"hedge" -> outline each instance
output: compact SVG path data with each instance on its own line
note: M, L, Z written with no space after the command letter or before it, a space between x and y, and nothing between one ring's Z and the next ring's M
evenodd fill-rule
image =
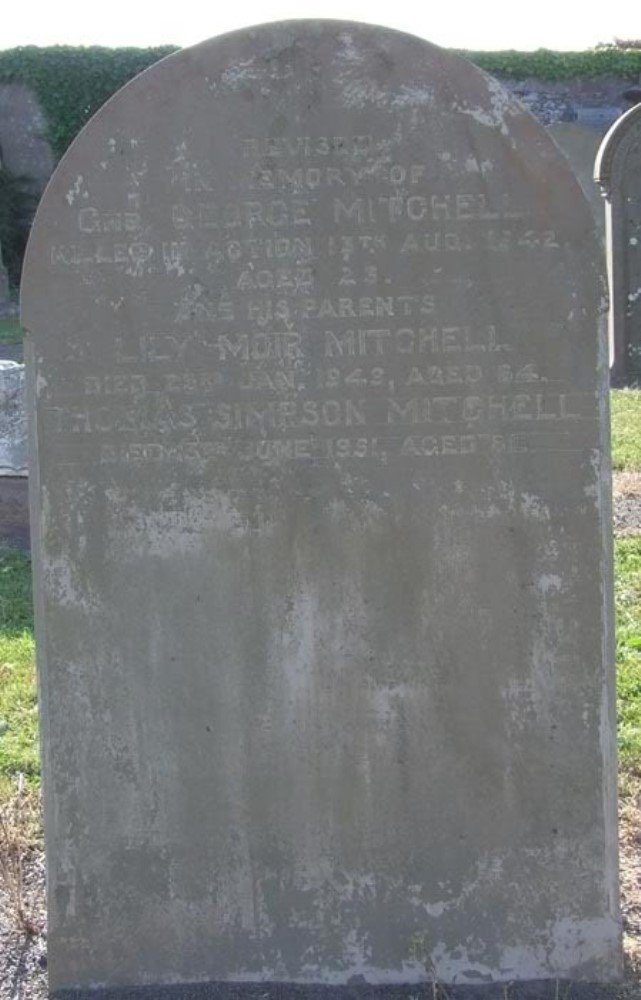
M592 78L609 75L635 80L641 75L641 48L624 49L613 47L605 47L600 49L574 52L565 52L542 49L530 52L504 51L490 51L482 52L460 51L459 53L489 73L509 79L522 80L532 78L549 82L585 78Z
M0 51L0 83L15 81L30 85L40 100L48 122L48 136L55 154L60 156L88 119L114 92L152 63L176 50L173 45L151 48L57 47L41 48L30 46ZM534 52L501 51L491 52L459 52L484 70L505 78L555 81L609 75L638 79L641 74L641 48L626 49L614 46L580 52L561 52L542 49Z
M19 82L29 85L37 95L48 122L48 137L55 155L60 157L83 126L108 98L140 72L163 57L175 51L176 47L135 48L73 47L60 46L45 48L30 46L0 51L0 82Z

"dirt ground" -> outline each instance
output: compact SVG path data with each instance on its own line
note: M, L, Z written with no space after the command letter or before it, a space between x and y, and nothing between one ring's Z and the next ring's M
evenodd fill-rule
M620 472L613 475L613 520L615 535L641 534L641 472Z
M639 986L638 996L641 997L641 783L627 795L621 798L619 812L620 880L626 961L629 976L635 979Z

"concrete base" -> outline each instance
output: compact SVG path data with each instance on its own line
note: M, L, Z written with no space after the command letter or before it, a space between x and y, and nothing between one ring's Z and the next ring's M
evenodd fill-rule
M624 1000L627 994L625 985L565 981L561 980L539 980L517 984L503 983L458 986L442 985L435 981L421 986L380 986L361 984L343 986L303 985L287 983L245 983L177 984L159 987L155 986L105 990L57 991L51 994L52 1000L561 1000Z
M16 343L12 344L3 344L0 349L0 354L2 359L14 361L20 364L24 363L24 349L22 343Z

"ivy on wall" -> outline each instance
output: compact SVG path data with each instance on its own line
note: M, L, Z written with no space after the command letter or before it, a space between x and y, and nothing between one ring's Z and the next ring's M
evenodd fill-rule
M609 46L592 50L572 52L565 52L542 49L529 52L510 51L480 52L460 51L459 53L487 72L501 77L521 80L531 78L546 81L558 81L582 78L591 78L608 75L633 79L638 79L641 73L641 49L624 49Z
M147 67L177 49L173 46L147 48L61 47L41 48L30 46L0 51L0 83L17 82L30 86L38 98L48 123L48 137L55 155L60 157L88 119L122 86Z
M31 46L0 51L0 82L19 82L29 85L37 95L48 122L48 137L56 156L60 156L87 121L111 95L136 75L159 59L175 51L175 46L148 48L61 47L39 48ZM641 49L613 47L580 52L535 51L459 52L481 68L503 78L556 81L612 75L638 80L641 75Z

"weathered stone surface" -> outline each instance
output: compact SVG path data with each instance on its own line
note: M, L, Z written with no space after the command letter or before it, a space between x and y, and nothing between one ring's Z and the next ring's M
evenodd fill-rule
M0 360L0 475L26 475L28 463L27 454L27 423L25 403L24 374L24 365L8 360Z
M641 385L641 103L630 110L618 120L608 132L598 152L595 167L595 179L600 185L606 201L606 231L608 235L608 266L610 274L610 328L613 355L612 376L614 385Z
M33 494L50 910L50 976L53 989L205 981L399 984L616 977L621 967L617 901L606 350L598 319L602 293L590 210L562 156L540 126L491 80L465 62L410 36L346 22L293 22L237 32L175 55L145 73L105 106L71 149L48 187L31 239L23 295L34 448Z

